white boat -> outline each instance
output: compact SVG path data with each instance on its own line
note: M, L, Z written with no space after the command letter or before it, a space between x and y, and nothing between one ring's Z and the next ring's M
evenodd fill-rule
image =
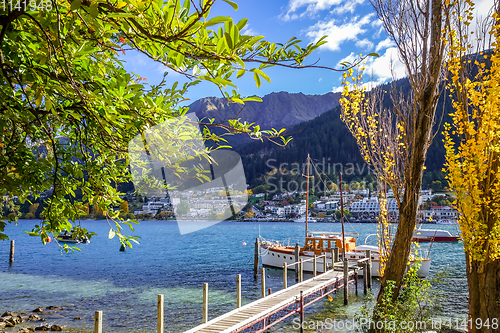
M378 246L368 245L364 245L356 246L355 250L348 252L346 252L346 256L350 263L350 264L355 264L358 260L366 258L366 250L371 250L371 258L372 264L371 273L372 277L378 277L380 268L380 254ZM410 260L411 264L414 264L419 261L421 265L418 271L417 270L417 275L422 278L425 278L429 273L431 263L431 259L415 258L411 257ZM358 271L358 275L362 275L362 271Z
M313 232L309 231L305 243L304 247L298 247L299 251L299 259L307 260L320 255L326 254L327 260L327 265L331 265L332 260L331 251L336 247L340 248L339 254L342 255L342 235L338 232ZM289 265L296 262L295 249L295 245L285 245L279 242L262 240L260 245L261 253L261 258L263 266L278 269L282 269L285 262ZM345 234L346 252L354 250L356 246L355 238L351 236L356 234ZM305 262L303 269L306 272L313 272L313 261ZM323 273L323 264L324 258L317 258L317 272ZM294 270L297 265L290 267L291 270Z
M449 231L444 230L424 229L418 228L420 229L415 230L413 236L413 241L420 242L457 242L460 240L460 236L456 235L452 235Z
M305 223L306 222L306 218L303 214L302 216L300 216L296 219L292 220L295 222L301 223ZM316 221L316 219L309 216L308 216L307 220L309 221L307 222L315 223Z
M436 221L436 224L440 224L451 225L457 224L457 221L455 220L445 219L441 219Z

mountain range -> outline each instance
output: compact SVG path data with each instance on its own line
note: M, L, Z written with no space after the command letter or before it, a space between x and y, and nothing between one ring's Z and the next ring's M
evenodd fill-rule
M244 106L240 104L230 103L224 98L209 97L200 99L192 103L189 107L191 112L195 112L199 119L207 118L210 119L215 119L215 122L223 122L229 119L239 118L250 123L258 124L263 129L269 129L274 128L278 130L282 128L286 128L313 119L327 111L339 106L340 93L334 93L332 92L321 95L307 95L299 93L275 92L262 97L262 102L246 102ZM231 146L236 146L245 142L249 142L251 139L244 135L238 135L229 138ZM219 134L223 132L217 131L214 131Z
M263 175L267 174L275 167L281 164L304 163L308 154L317 161L326 161L331 165L338 163L345 165L352 162L360 167L366 175L367 168L362 167L365 163L360 154L355 140L340 118L339 93L329 93L322 95L308 95L297 93L277 92L262 97L262 102L247 102L243 109L241 105L228 103L225 99L210 97L195 101L190 107L190 111L194 111L199 118L214 118L216 122L222 122L236 117L246 121L258 124L263 128L287 129L287 133L291 133L293 140L284 148L268 142L252 141L245 135L229 136L229 143L241 156L248 184L252 187L260 185L265 181ZM450 121L451 106L447 102L443 108L443 97L436 110L436 122L434 130L438 132L428 151L424 187L432 187L433 182L438 181L436 191L445 185L446 181L441 170L444 163L444 149L441 132L443 124ZM402 79L396 82L396 86L405 94L409 93L411 88L407 79ZM388 85L382 88L389 90ZM332 177L336 177L334 171Z

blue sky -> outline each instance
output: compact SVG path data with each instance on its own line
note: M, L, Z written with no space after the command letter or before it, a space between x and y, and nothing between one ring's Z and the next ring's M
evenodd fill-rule
M311 55L306 63L312 63L318 61L319 65L340 68L339 63L346 60L353 60L357 54L379 53L380 57L367 59L367 72L373 74L373 80L379 83L391 81L391 62L393 63L394 73L397 78L405 76L405 69L397 59L397 53L393 43L388 39L368 0L236 0L239 6L238 12L223 1L219 0L214 4L211 17L220 15L233 17L235 22L247 17L248 23L242 33L262 35L271 42L285 42L292 37L300 38L304 46L327 34L327 43ZM298 70L282 68L272 68L265 71L271 77L271 84L263 80L261 87L257 88L251 75L246 75L235 82L241 94L263 96L272 92L286 91L291 93L322 94L338 90L341 84L341 73L318 69L304 69ZM127 62L126 69L142 76L151 84L159 83L166 68L149 60L144 55L128 53L124 58ZM190 90L186 96L190 100L186 105L200 98L211 96L221 97L219 90L209 83L202 83ZM492 5L493 0L477 1L476 9L483 13ZM167 83L171 84L175 81L183 82L183 77L174 73L167 76Z

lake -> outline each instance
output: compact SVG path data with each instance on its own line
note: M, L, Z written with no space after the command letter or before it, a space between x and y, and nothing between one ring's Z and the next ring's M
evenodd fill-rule
M303 244L304 223L240 222L223 222L198 231L180 236L176 222L166 221L143 221L132 231L124 229L124 234L141 236L141 243L123 252L119 251L120 245L117 239L108 240L109 227L106 221L84 220L81 226L97 233L88 244L77 244L81 252L62 253L54 241L44 246L39 239L28 236L24 231L31 230L36 221L21 220L17 225L7 225L6 231L10 238L15 240L15 262L9 266L9 241L0 242L0 311L29 312L38 307L61 306L65 308L45 316L48 323L64 324L69 332L93 332L94 311L103 310L103 332L156 332L156 302L158 294L165 294L165 332L180 332L200 324L202 319L202 285L209 282L209 317L213 318L236 308L236 274L242 274L243 305L260 297L260 281L253 281L253 255L255 238L260 235L267 239L283 240L288 238L298 240ZM443 316L465 316L468 311L464 253L462 243L433 243L430 255L432 261L430 279L440 272L447 271L449 275L445 282L436 285L448 299L443 305ZM332 302L326 300L307 309L306 316L320 315L335 318L348 318L359 308L363 295L361 291L359 298L353 298L353 306L344 309L341 296ZM359 232L358 244L364 243L366 235L376 232L377 224L346 224L346 232ZM281 270L269 270L266 285L276 291L282 288ZM341 231L341 225L336 223L311 223L309 230L328 231ZM431 225L427 228L445 229L456 235L456 227L452 225ZM283 325L270 330L273 332L290 331L290 320ZM422 249L429 249L429 243L422 243ZM374 293L378 285L374 280ZM377 237L371 237L373 243Z

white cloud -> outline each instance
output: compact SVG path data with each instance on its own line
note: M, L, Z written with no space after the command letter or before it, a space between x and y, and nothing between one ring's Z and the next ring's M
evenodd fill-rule
M354 13L354 9L358 4L362 4L365 0L289 0L287 11L281 14L280 17L285 21L289 21L293 20L307 16L313 17L320 11L329 10L334 6L333 12L340 14L348 12ZM304 7L305 7L304 11L299 14L299 10Z
M366 72L367 74L372 75L378 80L381 79L386 82L392 79L392 70L394 73L395 79L399 79L406 76L406 69L404 65L399 60L398 55L398 51L396 47L391 47L386 49L384 54L380 57L376 58L371 57L367 59Z
M256 36L257 34L257 32L251 28L249 24L247 24L240 33L242 35L247 35Z
M394 79L399 79L404 77L407 75L405 66L399 61L397 49L396 47L391 47L386 49L384 54L378 58L374 57L369 57L365 59L364 63L366 77L365 78L365 82L368 78L369 81L363 84L366 90L370 90L374 87L388 82L392 80L392 76L394 71ZM348 61L347 62L353 63L357 58L357 54L352 53L341 60L337 66L340 67L340 63ZM342 91L343 87L333 87L331 91L335 92Z
M344 4L335 8L333 11L334 13L339 14L343 14L348 12L353 13L354 13L356 6L364 3L364 0L350 0L352 1L348 1Z
M342 63L347 62L352 64L356 59L358 59L357 55L353 52L351 52L350 55L349 55L342 59L338 62L337 67L340 67Z
M321 21L310 27L307 32L306 35L316 41L320 39L322 36L327 35L326 42L322 47L333 51L339 50L342 43L349 40L354 41L358 40L357 36L366 32L366 30L362 27L369 24L371 17L375 14L371 13L359 19L358 15L349 22L341 25L335 25L336 21L332 20L328 22Z
M389 38L385 38L387 39L381 41L377 44L376 51L377 52L382 49L386 49L395 45L395 43L391 40Z
M369 50L373 48L374 44L372 42L365 38L365 39L357 41L355 45L359 48L366 49L364 50Z

